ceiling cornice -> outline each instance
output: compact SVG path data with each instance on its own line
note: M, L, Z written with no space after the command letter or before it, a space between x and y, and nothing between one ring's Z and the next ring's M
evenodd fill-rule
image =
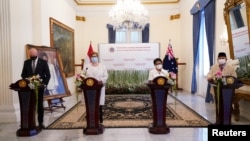
M88 6L93 6L91 5L95 6L108 5L112 5L116 4L115 0L110 0L96 1L92 2L94 1L84 0L74 0L74 1L77 5ZM144 1L142 0L141 3L144 4L176 4L180 2L180 0L150 0Z

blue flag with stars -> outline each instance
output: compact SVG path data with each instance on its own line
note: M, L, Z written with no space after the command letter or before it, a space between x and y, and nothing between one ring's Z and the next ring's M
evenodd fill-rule
M178 68L177 64L176 59L174 56L172 48L172 46L169 42L166 54L163 61L163 67L164 69L170 71L168 72L172 72L176 74L178 72Z

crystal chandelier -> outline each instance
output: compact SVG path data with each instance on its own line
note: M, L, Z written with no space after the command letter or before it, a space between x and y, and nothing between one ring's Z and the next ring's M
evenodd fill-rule
M140 0L117 0L117 4L114 6L112 8L109 12L110 24L114 26L112 27L115 29L144 29L145 25L149 22L148 12L146 8L140 3Z

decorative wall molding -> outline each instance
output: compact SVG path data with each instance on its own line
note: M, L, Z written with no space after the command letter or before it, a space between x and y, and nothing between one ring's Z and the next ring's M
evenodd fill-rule
M92 5L114 5L116 2L116 0L73 0L77 5L81 5L85 6ZM179 0L141 0L141 3L144 4L173 4L178 3L181 1Z

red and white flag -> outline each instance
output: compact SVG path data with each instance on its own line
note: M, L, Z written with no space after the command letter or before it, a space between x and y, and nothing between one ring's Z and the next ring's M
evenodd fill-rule
M90 59L91 55L93 52L92 44L90 43L88 51L84 61L84 64L86 64L90 63Z

